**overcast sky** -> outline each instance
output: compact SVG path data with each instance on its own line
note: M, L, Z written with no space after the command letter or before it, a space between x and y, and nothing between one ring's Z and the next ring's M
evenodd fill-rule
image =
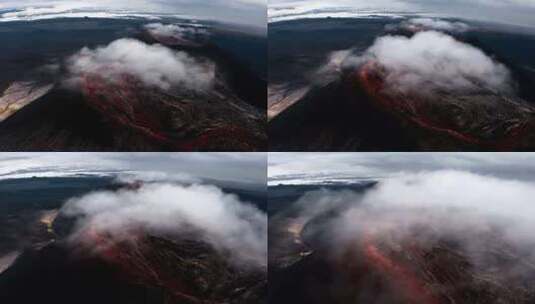
M105 175L125 173L132 173L157 178L163 177L172 178L209 178L227 181L250 182L265 184L267 155L263 153L0 153L0 179L20 177L43 176L59 176L77 174L86 174Z
M15 8L23 10L15 14L11 13L2 17L9 18L17 17L22 18L34 15L49 15L64 14L70 10L77 9L81 9L86 10L95 8L101 10L126 10L139 13L153 13L174 14L192 16L204 19L211 19L240 24L245 24L263 27L266 27L266 0L95 0L89 1L55 0L50 1L44 0L0 0L0 9L10 9Z
M309 17L320 14L323 11L330 11L334 15L347 16L346 12L356 9L363 10L378 11L380 12L384 10L400 12L420 12L427 13L472 19L495 21L505 23L535 27L535 0L376 0L372 1L362 0L328 0L324 1L312 0L269 0L269 16L272 22L283 17L291 19L301 17Z
M270 182L276 184L281 182L292 183L315 180L319 181L335 179L361 178L365 179L382 178L402 173L443 170L457 170L510 179L535 180L535 153L298 153L269 153L269 162L268 174Z

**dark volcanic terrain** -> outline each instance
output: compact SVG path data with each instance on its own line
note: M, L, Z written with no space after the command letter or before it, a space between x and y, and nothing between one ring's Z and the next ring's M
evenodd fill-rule
M106 249L96 253L92 252L92 248L72 248L67 244L55 242L35 251L27 251L18 258L10 268L0 275L0 299L9 303L33 303L40 301L63 303L164 303L265 303L265 291L267 287L267 276L262 269L241 269L232 265L210 246L194 240L171 241L164 238L146 236L133 243L107 244Z
M226 151L261 151L267 149L265 112L266 104L265 66L257 63L265 52L265 39L232 29L228 31L224 25L202 25L209 28L204 34L185 36L179 39L172 36L161 36L146 29L143 20L47 20L30 23L18 22L0 26L6 29L0 32L0 39L13 40L13 44L0 59L9 63L8 68L0 79L0 90L4 92L0 99L0 150L9 151ZM83 47L95 47L107 44L119 38L132 38L147 45L163 45L175 52L185 52L192 58L204 62L209 62L216 67L212 87L198 90L179 85L168 89L147 85L134 75L125 73L112 82L100 73L89 72L81 77L80 87L74 90L65 85L65 79L69 77L64 61ZM35 43L46 44L38 54L28 50L21 53L19 48L28 47L16 39L16 35L42 36L35 39ZM57 27L64 23L66 28L72 27L72 31L59 31ZM185 31L193 31L196 27L184 25ZM73 34L87 39L69 39ZM41 41L45 37L50 37L50 41ZM114 67L105 67L105 72Z

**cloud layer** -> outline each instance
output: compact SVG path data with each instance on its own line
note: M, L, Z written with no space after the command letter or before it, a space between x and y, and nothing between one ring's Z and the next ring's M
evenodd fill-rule
M184 186L158 183L143 186L138 190L130 190L115 192L98 192L69 200L61 211L68 215L80 217L77 231L71 236L72 242L89 242L97 247L100 245L91 243L96 240L91 236L102 234L110 236L116 241L129 240L135 232L140 230L155 234L182 237L190 233L193 238L199 237L221 251L230 255L231 260L240 264L266 265L267 257L267 216L254 207L240 201L236 196L225 194L217 187L201 185Z
M73 0L9 0L0 2L0 10L8 10L0 13L0 22L8 21L34 20L67 17L81 18L87 16L98 18L123 18L138 17L150 19L158 19L162 17L172 17L222 21L228 23L247 25L264 28L266 27L266 11L267 1L263 0L207 0L203 1L191 0L98 0L87 1Z
M404 173L415 173L440 170L456 170L470 172L475 174L492 176L504 179L535 181L535 154L531 153L459 153L297 153L270 153L268 174L270 183L319 183L339 180L351 182L359 179L374 180L380 180Z
M267 154L263 153L25 153L19 152L17 153L0 153L0 179L52 176L75 176L80 174L102 176L119 176L119 178L129 180L133 179L150 181L175 180L188 181L200 179L207 179L255 184L265 187Z
M91 49L86 47L67 60L67 68L71 76L68 80L69 85L79 85L87 75L97 75L113 82L121 81L125 74L135 77L147 85L167 90L174 86L182 86L190 89L203 90L211 86L215 73L215 65L210 62L201 62L183 52L176 52L161 45L149 45L134 39L123 38L112 42L108 45Z
M308 0L274 0L269 2L269 20L273 22L285 20L305 18L340 17L367 17L379 15L383 15L395 17L412 16L416 14L428 16L451 17L529 26L535 28L535 22L532 17L535 12L535 2L518 0L436 0L432 1L424 0L381 0L372 2L361 0L330 0L326 1Z

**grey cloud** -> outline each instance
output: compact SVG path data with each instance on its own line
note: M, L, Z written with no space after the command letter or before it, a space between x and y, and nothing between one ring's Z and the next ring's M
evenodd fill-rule
M344 8L345 12L352 14L369 12L370 13L378 13L389 12L393 14L420 14L420 13L469 19L474 20L503 23L535 27L535 22L532 17L535 13L535 4L533 1L495 0L455 0L451 1L441 0L385 0L370 2L371 1L348 0L327 1L295 0L274 0L269 2L270 14L270 18L276 17L284 14L298 18L331 11L334 8Z
M300 154L288 153L269 153L269 180L275 180L279 177L287 175L297 175L301 178L319 176L324 179L340 176L359 178L384 178L403 173L412 173L442 170L457 170L509 179L514 179L530 181L535 181L535 154L531 153L304 153Z
M261 153L0 153L0 174L1 178L15 178L22 175L27 176L84 174L109 175L121 175L126 178L130 176L136 176L141 179L163 179L160 177L166 177L172 180L184 177L208 179L265 185L266 181L266 171L267 153Z
M187 0L119 0L115 1L99 0L90 1L66 0L29 0L15 1L9 0L0 2L0 9L17 9L13 12L9 12L4 18L9 18L13 20L21 20L30 19L34 17L59 16L63 15L67 17L75 12L83 13L89 11L102 13L92 15L105 17L125 16L125 12L133 16L154 15L163 15L167 16L180 15L195 18L266 28L266 12L267 0L207 0L203 1Z

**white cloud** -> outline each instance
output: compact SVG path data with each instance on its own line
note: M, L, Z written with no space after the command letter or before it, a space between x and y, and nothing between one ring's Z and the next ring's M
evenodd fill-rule
M181 38L186 38L187 35L196 34L209 34L205 27L193 24L189 25L186 27L176 24L149 23L144 26L151 34L158 35L174 37L177 36Z
M90 243L98 250L100 245L94 235L109 235L115 241L131 240L137 231L141 230L154 234L182 237L189 233L195 238L199 237L221 251L230 255L231 260L239 264L248 263L265 267L267 259L267 216L253 206L242 202L234 195L225 194L217 187L201 185L183 186L162 183L145 185L137 190L125 190L117 192L98 192L69 200L62 210L67 215L80 216L77 229L71 237L72 242Z
M427 92L435 90L443 90L459 92L481 91L482 88L505 93L513 92L511 75L506 66L497 62L478 49L468 44L456 40L451 36L435 31L420 32L409 38L401 36L386 36L378 38L375 42L366 52L364 56L366 61L373 60L386 70L385 79L388 90L405 92Z
M164 45L185 45L198 46L202 44L205 38L211 35L206 26L197 24L189 24L185 25L175 24L149 23L143 27L154 37L159 41L165 41Z
M67 67L71 77L66 81L69 85L79 86L85 76L98 76L112 82L117 82L125 75L134 76L147 85L154 86L167 90L175 86L181 86L189 89L204 90L211 86L215 75L215 64L205 61L201 62L183 52L176 52L161 45L149 45L137 40L124 38L117 40L106 46L98 47L94 49L84 48L76 54L69 58L67 62Z
M408 20L401 22L400 26L403 28L414 29L435 30L439 31L452 32L464 32L470 29L469 25L465 23L456 21L456 22L452 21L444 20L436 18L412 18Z

